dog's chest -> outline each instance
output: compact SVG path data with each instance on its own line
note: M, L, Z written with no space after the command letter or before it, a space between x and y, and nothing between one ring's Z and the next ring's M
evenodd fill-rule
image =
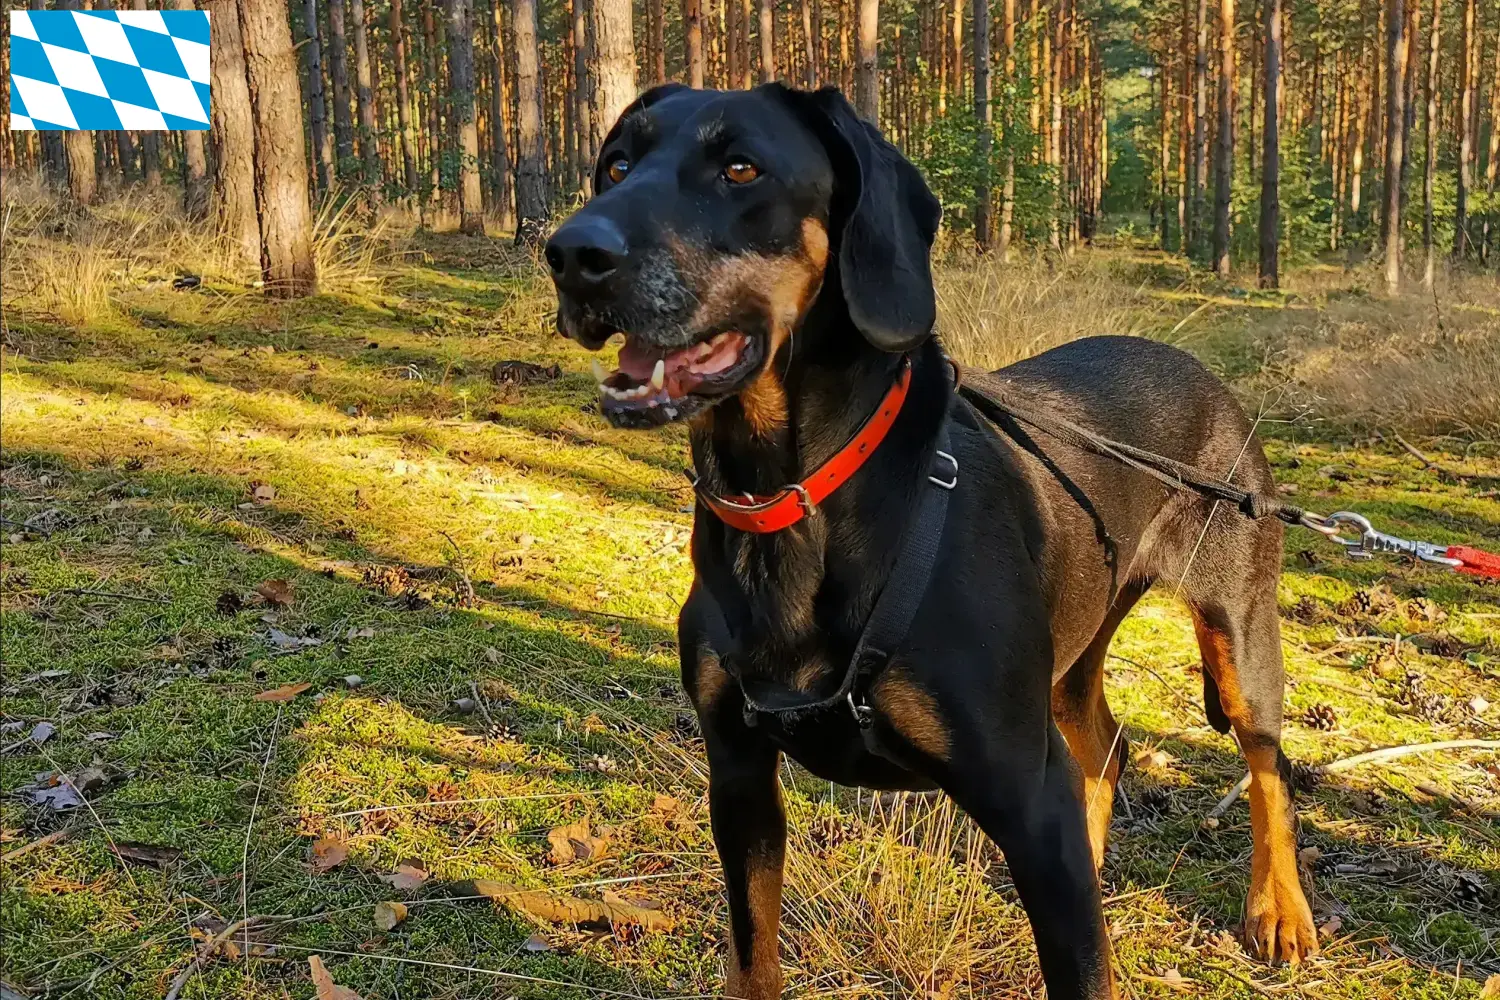
M863 732L847 706L840 705L797 715L757 714L754 724L785 754L815 776L845 786L889 790L923 791L937 787L933 782L870 747Z

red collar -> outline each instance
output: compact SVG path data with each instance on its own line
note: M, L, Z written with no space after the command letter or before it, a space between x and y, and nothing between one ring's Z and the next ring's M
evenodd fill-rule
M772 496L749 496L743 501L698 492L700 501L725 524L742 531L754 533L772 533L791 526L815 511L816 507L854 474L877 448L897 418L907 394L911 377L911 364L906 360L896 380L876 410L847 444L802 482L788 486Z

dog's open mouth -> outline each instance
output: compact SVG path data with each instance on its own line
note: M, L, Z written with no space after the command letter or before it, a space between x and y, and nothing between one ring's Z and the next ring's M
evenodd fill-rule
M738 389L759 362L760 340L737 330L728 330L685 348L665 348L650 344L628 334L619 354L618 369L607 371L596 359L592 370L599 387L601 412L612 421L623 426L657 425L690 416L711 402Z

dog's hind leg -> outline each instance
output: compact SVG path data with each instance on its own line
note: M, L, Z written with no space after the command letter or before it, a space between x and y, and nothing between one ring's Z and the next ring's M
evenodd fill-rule
M1087 648L1052 688L1053 717L1082 773L1081 796L1086 812L1090 844L1096 868L1102 866L1112 814L1114 794L1127 752L1127 742L1108 705L1104 689L1104 665L1115 630L1151 584L1149 580L1130 583L1122 590Z
M1284 676L1273 574L1272 583L1237 596L1230 587L1213 597L1199 596L1190 602L1203 664L1214 680L1223 714L1231 723L1252 775L1249 793L1253 842L1250 885L1245 914L1245 933L1250 949L1268 960L1294 963L1318 950L1315 925L1298 877L1296 825L1288 762L1281 748L1280 734L1283 712Z

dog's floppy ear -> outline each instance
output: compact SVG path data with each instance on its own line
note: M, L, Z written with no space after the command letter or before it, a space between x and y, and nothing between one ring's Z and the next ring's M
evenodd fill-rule
M604 164L602 158L602 153L616 137L625 121L635 112L648 108L665 97L677 91L691 89L682 83L669 82L652 88L643 93L622 111L601 145L601 158L596 162L593 173L593 189L596 193L600 189Z
M836 174L829 235L838 249L837 262L844 299L851 319L871 344L888 352L906 352L930 335L937 315L929 255L941 216L941 206L914 165L883 138L874 126L861 119L840 91L830 86L811 94L787 91L814 128L823 139Z

